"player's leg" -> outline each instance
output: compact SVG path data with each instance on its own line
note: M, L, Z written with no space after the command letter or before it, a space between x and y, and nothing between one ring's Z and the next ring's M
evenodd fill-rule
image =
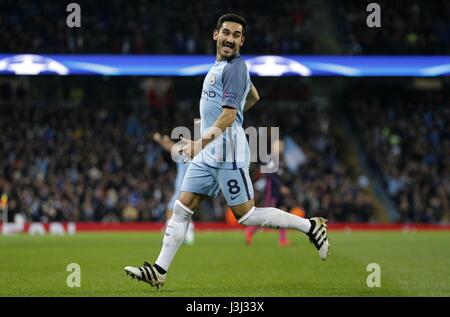
M181 193L177 190L178 191L175 191L167 206L165 213L166 218L164 231L166 231L168 225L172 217L172 211L176 201L179 197ZM193 221L190 221L188 227L184 242L185 244L192 245L194 244L194 225Z
M214 197L218 195L219 188L217 183L211 174L209 169L205 164L199 163L190 163L187 171L184 177L179 198L175 201L173 209L173 215L167 227L163 241L163 246L159 256L155 263L159 267L164 271L168 271L170 265L179 247L184 240L194 211L207 196Z
M180 245L184 242L192 216L194 211L207 196L190 192L186 192L182 191L178 200L175 201L173 208L173 214L167 225L163 240L163 245L160 253L155 263L156 268L163 273L167 272L172 261Z
M245 233L246 241L247 245L251 245L253 240L253 237L257 231L261 229L261 227L255 226L247 226L245 229Z
M129 266L125 267L125 271L134 278L144 281L158 288L162 287L164 285L168 269L179 248L185 239L193 212L197 207L206 197L206 196L201 195L190 192L181 192L179 199L175 201L171 218L167 224L164 235L162 248L157 259L153 265L145 261L143 267L135 267ZM189 207L182 203L181 201L188 202Z
M217 183L210 173L210 171L205 164L191 163L188 168L181 187L181 194L174 204L172 217L168 224L164 236L162 249L155 263L156 268L161 272L167 272L172 261L179 247L184 240L194 211L207 196L216 196L219 190Z
M184 177L180 195L174 204L172 217L167 226L166 232L164 233L163 244L161 251L154 265L162 272L167 272L172 261L179 247L184 240L187 232L190 221L194 212L207 196L213 196L217 195L219 188L206 165L203 164L191 163Z
M174 204L172 216L168 224L164 235L162 248L158 257L154 265L145 262L143 267L133 267L129 266L125 267L125 271L132 276L149 283L158 288L164 285L168 270L172 261L177 251L184 240L193 212L207 196L216 196L219 190L217 183L210 173L207 167L202 164L197 164L191 163L184 177L180 195Z
M287 239L287 234L288 230L286 229L280 229L279 232L279 244L282 248L283 247L291 245L291 241ZM282 210L287 210L288 208L283 204L279 204L275 206Z
M291 243L292 242L287 239L287 229L279 229L279 245L283 247L285 246L289 246Z
M153 265L144 261L144 265L140 267L127 266L125 269L126 273L137 279L148 283L153 286L159 288L164 285L169 267L178 249L184 240L193 211L201 202L204 198L203 196L192 193L181 192L180 199L175 201L173 208L172 216L167 224L163 240L163 245L158 258ZM190 208L183 204L180 200L186 201L191 201Z
M318 217L309 219L302 218L273 207L255 207L252 199L239 205L231 206L233 212L238 219L238 222L247 226L259 226L276 229L296 229L308 235L310 242L314 244L319 253L321 259L324 260L328 257L329 243L327 233L327 229L326 220Z
M329 247L326 226L326 221L322 218L316 218L308 219L302 218L274 207L255 207L253 197L253 187L248 173L248 169L242 168L233 170L218 169L218 178L219 184L226 200L238 220L238 222L247 226L258 226L276 229L295 229L308 235L311 241L319 251L320 257L324 260L327 256Z

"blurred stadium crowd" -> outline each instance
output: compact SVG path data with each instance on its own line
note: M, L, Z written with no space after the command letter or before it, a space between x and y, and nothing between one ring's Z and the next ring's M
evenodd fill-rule
M0 40L3 52L14 53L97 53L132 54L214 54L215 49L211 34L218 17L225 12L237 12L247 18L249 26L244 53L249 54L327 54L332 53L355 54L448 54L450 50L450 2L445 0L379 1L382 9L382 28L368 28L366 24L368 0L319 1L297 1L231 0L227 1L211 0L184 1L180 0L133 1L133 5L124 0L98 1L78 0L82 10L82 27L71 29L66 26L66 3L50 1L5 0L0 3L0 11L9 13L0 15ZM321 31L336 39L336 47L325 46ZM331 29L325 29L323 20L329 18Z
M341 37L345 46L344 54L429 54L446 55L450 53L450 2L445 0L428 1L424 0L400 1L385 1L342 0L333 2L339 17L337 25L342 30ZM360 9L370 2L379 3L381 7L382 21L382 27L371 29L364 27L368 13Z
M349 101L348 112L352 113L351 119L354 127L361 139L370 165L381 176L385 189L396 203L402 221L435 223L450 215L450 98L448 91L434 92L415 91L401 92L393 90L381 95L367 93L363 98L354 93L348 95Z
M291 138L300 148L303 153L298 152L299 156L304 156L305 162L296 169L286 169L287 158L281 157L282 167L281 171L283 184L290 189L290 195L285 198L287 210L297 207L304 210L307 216L323 216L333 221L346 221L365 222L374 220L373 208L371 200L365 191L366 187L359 177L354 177L350 168L343 159L340 141L333 130L337 128L329 110L320 110L314 103L296 104L292 108L283 110L279 107L264 107L264 114L255 111L248 116L266 117L262 120L257 120L256 125L264 125L264 122L271 122L275 126L279 126L284 140ZM288 156L288 151L284 151L284 156Z
M96 221L158 221L163 219L164 211L173 191L175 167L169 156L152 141L153 132L170 133L173 127L182 125L192 128L194 116L198 116L198 91L201 79L101 78L70 81L42 77L34 80L0 80L0 192L10 193L9 214L24 212L28 219L36 221L67 220ZM231 11L244 15L250 24L243 54L327 54L331 52L349 54L450 54L450 2L445 0L378 1L382 7L382 29L371 29L365 26L367 0L317 1L210 0L134 1L76 1L82 6L82 29L69 29L66 25L66 2L6 0L0 2L0 20L1 53L99 53L122 54L215 54L211 33L220 14ZM450 222L450 170L449 96L445 89L432 93L409 91L372 91L351 85L351 92L345 95L343 108L371 169L381 178L384 191L392 201L403 222ZM336 107L324 108L316 105L308 84L291 86L267 78L259 81L263 111L252 110L246 118L246 126L280 126L283 138L292 140L304 153L306 161L294 171L282 163L282 180L290 190L285 198L285 207L304 209L307 216L322 215L333 221L377 221L374 198L365 175L358 174L345 154L347 139L339 138L341 126L335 114ZM223 220L225 203L222 198L205 203L204 212L195 214L203 220ZM323 31L336 40L324 47ZM261 178L256 163L252 174L255 181ZM256 199L261 200L261 193L256 190Z
M94 101L84 98L78 99L80 94L73 91L68 93L70 97L65 101L57 96L64 95L63 88L36 92L39 96L18 98L11 90L25 90L25 95L32 93L22 86L12 87L4 83L0 85L0 98L2 106L0 148L4 158L0 162L0 191L10 192L10 213L25 212L28 219L36 221L63 220L102 221L137 221L162 220L164 211L173 191L175 176L175 165L168 154L152 141L152 133L159 131L169 133L173 127L183 125L192 129L193 113L198 113L197 105L194 101L183 106L178 103L177 111L169 111L170 106L166 104L161 107L160 100L170 100L171 85L155 85L143 95L143 104L134 107L130 104L110 101L93 105ZM350 175L348 169L339 157L336 141L331 131L329 113L317 110L308 100L301 108L296 100L294 107L265 107L265 111L252 111L246 125L259 126L280 126L283 137L289 137L300 146L306 157L306 161L298 170L292 171L284 168L282 176L290 190L285 206L289 209L297 207L305 210L308 215L324 215L335 221L369 221L373 215L371 203L363 189ZM214 213L197 214L205 220L224 220L225 204L222 198L213 204L209 203L203 208ZM97 87L106 101L108 90L105 83ZM48 97L48 102L42 106L31 100L41 100ZM255 181L261 177L256 167L253 173ZM267 100L278 97L275 92ZM171 80L162 79L155 82L166 82ZM263 195L257 192L257 200ZM303 129L296 129L299 124Z
M98 83L93 91L88 90L94 85L86 83L81 86L43 84L39 87L0 83L1 126L0 149L3 158L0 162L0 191L11 193L10 208L12 213L25 211L28 218L35 220L128 221L161 221L172 193L176 170L170 156L152 141L152 132L170 133L173 127L183 125L193 130L193 118L198 115L197 101L193 95L187 99L173 93L192 94L184 79L135 79L125 85L122 78ZM352 124L354 133L359 137L371 169L380 175L386 192L391 198L403 222L437 223L448 220L450 213L450 133L448 127L450 121L449 96L444 91L429 93L391 90L382 95L362 88L345 96L345 116ZM283 140L290 138L303 153L306 160L295 169L290 169L283 155L280 174L284 184L290 190L284 201L285 209L301 208L307 216L322 215L334 221L377 221L366 175L356 173L344 154L347 140L339 136L339 121L335 115L336 107L322 109L314 104L308 85L302 85L293 95L284 94L290 85L274 84L274 80L266 79L259 82L264 98L258 110L252 110L246 117L246 126L280 126ZM224 220L225 203L222 197L214 202L209 201L196 216L199 220ZM257 163L252 165L252 175L255 182L262 177ZM127 95L142 96L139 100L127 100ZM263 194L256 189L256 199L261 201Z
M140 54L145 53L182 54L215 54L212 32L219 16L226 12L241 12L251 24L252 36L247 38L246 53L294 53L299 51L312 53L312 27L308 11L302 2L286 2L282 1L270 2L258 0L238 1L203 0L186 2L181 0L169 1L160 0L154 1L134 1L132 6L128 1L119 0L105 1L77 1L82 9L82 29L69 29L66 25L66 3L49 1L7 0L0 3L0 11L10 13L0 18L0 29L13 30L12 32L2 32L0 36L4 52L67 53L87 53ZM275 26L271 31L267 32L268 26Z

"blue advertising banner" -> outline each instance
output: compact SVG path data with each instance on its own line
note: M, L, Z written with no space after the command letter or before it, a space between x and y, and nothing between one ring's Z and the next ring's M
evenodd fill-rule
M115 76L191 76L204 75L215 62L215 56L145 55L47 55L26 54L0 54L0 75L92 75ZM301 76L305 77L318 76L342 76L351 77L394 76L426 77L445 76L450 75L450 56L297 56L268 56L244 56L249 70L252 76Z

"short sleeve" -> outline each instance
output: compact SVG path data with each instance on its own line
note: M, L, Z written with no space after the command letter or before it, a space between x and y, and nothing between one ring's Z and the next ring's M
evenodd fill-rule
M234 61L227 64L224 68L222 75L223 92L222 107L227 107L237 109L239 108L244 94L247 76L246 77L247 72L246 65L242 62Z

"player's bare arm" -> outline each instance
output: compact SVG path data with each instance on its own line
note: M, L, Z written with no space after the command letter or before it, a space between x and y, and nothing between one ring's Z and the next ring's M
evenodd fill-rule
M236 109L224 107L222 112L215 122L212 128L200 139L196 141L189 140L183 139L186 143L182 149L185 154L191 158L198 154L202 149L217 138L224 132L226 128L230 127L236 119L237 111Z
M244 108L244 112L246 112L254 106L260 99L258 92L255 86L253 85L252 85L249 92L247 97L246 100Z

